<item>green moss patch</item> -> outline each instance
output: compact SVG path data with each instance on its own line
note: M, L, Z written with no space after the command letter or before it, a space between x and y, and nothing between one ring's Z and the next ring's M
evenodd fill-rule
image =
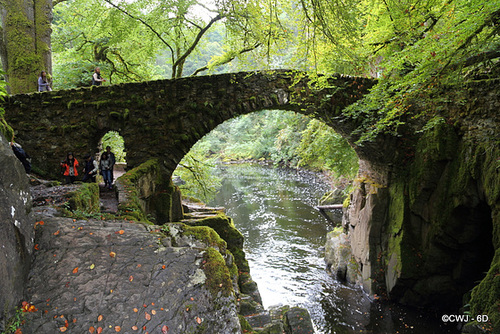
M234 226L234 222L224 214L221 213L216 216L207 218L194 222L188 223L192 226L207 226L215 230L220 237L227 243L228 250L233 254L235 262L240 272L248 272L249 270L248 262L245 257L243 249L244 238L240 231Z
M229 270L222 255L213 247L208 247L204 255L204 263L203 268L207 277L206 284L209 290L215 295L221 292L223 296L228 296L234 293L232 282Z
M482 315L487 315L490 320L486 323L477 323L476 325L488 330L495 329L494 333L500 333L500 249L497 249L490 268L486 276L472 291L470 304L471 306L471 313L473 316Z
M84 183L75 191L68 193L68 199L69 209L72 211L77 211L89 213L98 213L100 210L99 191L99 187L97 183Z

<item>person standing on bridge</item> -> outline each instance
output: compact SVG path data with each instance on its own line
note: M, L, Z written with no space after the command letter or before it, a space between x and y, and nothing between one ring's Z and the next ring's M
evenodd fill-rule
M107 80L103 78L100 73L100 68L98 67L96 67L94 73L92 77L92 85L95 85L99 86L103 84L101 83L106 81Z
M46 72L45 71L41 71L40 77L38 79L38 90L39 92L50 91L52 90L50 86L50 84L47 78Z

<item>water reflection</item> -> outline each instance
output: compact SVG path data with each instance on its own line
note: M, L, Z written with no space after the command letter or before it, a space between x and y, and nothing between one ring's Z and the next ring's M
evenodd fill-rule
M280 304L299 305L307 308L311 314L318 333L455 333L454 328L446 328L437 320L390 305L375 304L360 289L340 284L325 272L324 253L325 236L332 228L314 208L320 198L329 187L322 180L309 173L298 172L255 165L233 165L221 167L219 171L223 179L221 190L210 205L227 207L227 215L233 218L236 226L245 236L245 249L253 278L258 284L264 307Z

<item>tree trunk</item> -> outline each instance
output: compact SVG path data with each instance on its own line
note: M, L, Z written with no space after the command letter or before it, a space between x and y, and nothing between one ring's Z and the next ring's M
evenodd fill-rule
M2 23L0 34L0 55L5 76L8 83L7 90L12 94L33 92L37 90L37 82L40 71L45 70L49 76L52 72L51 51L51 42L52 0L0 0L0 15Z

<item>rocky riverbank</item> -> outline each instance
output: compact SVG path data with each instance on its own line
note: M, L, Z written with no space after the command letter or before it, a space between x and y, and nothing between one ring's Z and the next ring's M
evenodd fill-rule
M83 201L95 209L95 197L87 194L99 188L86 185L63 185L32 179L34 184L31 188L34 200L35 226L34 253L25 292L25 303L31 311L25 313L17 333L55 333L59 332L90 333L120 332L133 333L250 333L256 330L263 333L313 333L312 324L306 310L286 307L272 311L264 310L256 283L251 278L243 250L243 237L234 227L231 220L222 213L222 208L208 208L198 203L184 203L185 218L180 222L156 226L124 219L112 218L111 214L91 213L82 218L82 209L69 204ZM109 206L109 195L100 204L101 208ZM63 217L69 214L75 217Z

